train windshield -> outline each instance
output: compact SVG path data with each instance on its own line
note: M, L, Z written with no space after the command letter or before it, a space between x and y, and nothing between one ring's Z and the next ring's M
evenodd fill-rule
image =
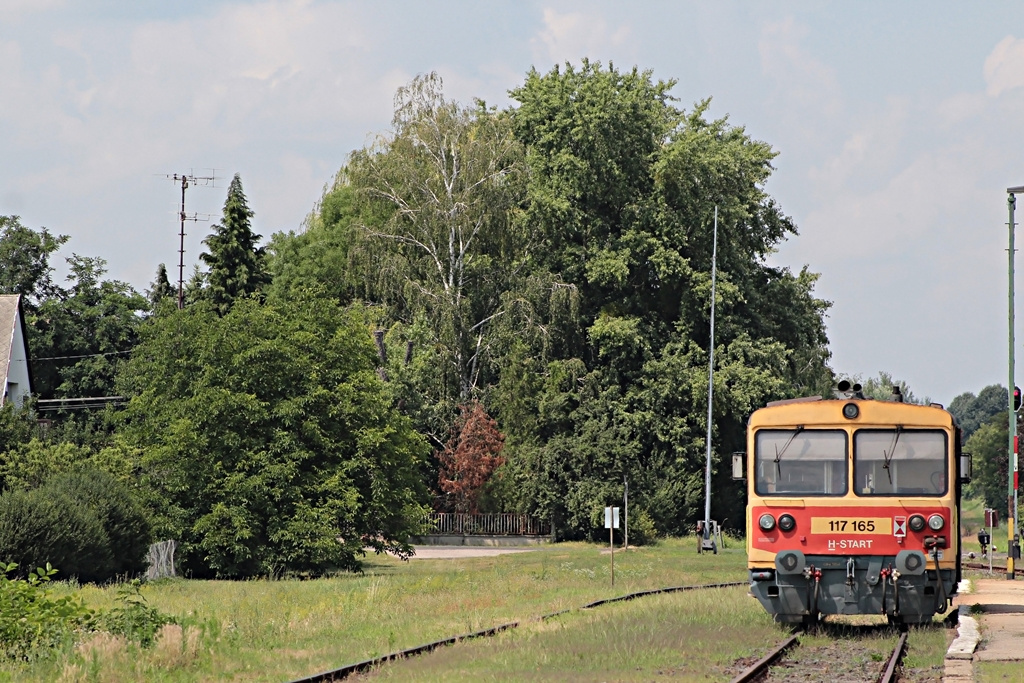
M791 430L758 430L755 441L755 490L760 495L844 495L847 490L847 434L839 430L806 430L798 428Z
M945 432L937 430L909 430L898 428L894 430L858 430L854 436L854 488L857 495L941 495L946 493L948 487L947 464L948 445Z

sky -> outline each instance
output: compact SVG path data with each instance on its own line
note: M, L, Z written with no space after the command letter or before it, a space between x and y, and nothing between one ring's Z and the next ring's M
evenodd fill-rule
M958 394L1007 381L1007 188L1024 184L1024 3L743 1L556 2L506 1L425 2L227 1L0 0L0 215L20 215L25 226L71 236L54 265L73 253L105 258L109 276L145 290L162 262L177 276L180 187L168 175L217 176L215 184L188 188L185 211L213 219L186 223L186 278L223 203L231 176L240 173L258 234L297 231L349 154L389 129L395 90L420 73L438 72L450 98L509 106L508 91L522 83L527 72L587 58L624 69L650 69L656 79L678 81L672 92L684 109L711 97L710 116L725 117L779 152L767 189L797 225L800 233L781 246L770 262L821 273L815 294L832 302L827 321L833 368L841 376L892 373L917 395L946 404ZM1024 321L1015 344L1024 384Z

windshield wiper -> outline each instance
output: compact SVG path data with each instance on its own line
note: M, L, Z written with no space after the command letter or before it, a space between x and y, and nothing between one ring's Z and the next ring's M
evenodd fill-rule
M776 454L774 461L776 465L778 479L781 478L781 470L780 463L782 455L784 454L796 437L796 436L804 430L804 426L800 425L796 429L784 445L781 451L779 451L778 446L775 446Z
M896 428L893 441L888 452L883 450L883 454L885 461L883 467L887 473L890 485L892 485L892 473L890 467L890 463L900 436L902 431L902 427L898 425Z

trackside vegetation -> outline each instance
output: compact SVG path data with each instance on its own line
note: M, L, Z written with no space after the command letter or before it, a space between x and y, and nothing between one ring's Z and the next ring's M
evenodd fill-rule
M743 545L731 543L717 555L697 555L693 536L615 554L615 588L610 585L609 557L604 546L569 542L497 557L402 561L388 555L367 558L364 575L350 573L307 581L247 581L163 580L143 585L136 600L171 621L154 627L152 645L110 630L91 630L45 659L0 664L0 678L22 681L198 681L286 681L447 637L517 620L521 626L498 637L447 647L412 660L385 665L365 678L395 680L586 680L601 679L646 681L662 676L679 680L726 680L788 635L789 630L775 625L743 586L657 595L580 611L582 604L652 588L746 580ZM89 610L104 614L124 605L123 588L56 584L51 597L78 596ZM910 667L926 670L941 663L946 631L937 621L935 627L913 631ZM537 621L538 616L570 610L552 620Z
M0 670L16 680L153 680L184 681L207 680L284 681L456 634L578 607L595 600L652 588L745 579L745 555L739 543L717 555L697 556L694 538L616 553L614 589L610 584L609 557L604 546L579 543L558 544L527 552L485 558L403 561L387 555L367 557L363 574L345 574L308 581L244 581L164 580L142 585L139 594L147 606L175 621L159 627L150 648L104 630L84 631L77 642L35 662L0 664ZM73 596L94 612L109 612L123 603L116 586L54 584L52 598ZM765 622L767 630L756 628L766 644L775 632L741 586L733 599L744 615L726 617L731 620ZM679 605L695 599L702 612L709 612L707 598L679 596ZM559 623L591 618L573 611ZM714 614L708 623L717 628Z
M26 226L18 216L0 216L0 293L19 295L39 403L0 411L0 483L12 509L46 508L40 489L54 473L74 477L62 490L89 484L78 472L100 470L119 482L147 516L137 542L175 539L180 574L192 578L312 577L361 568L364 548L405 554L429 510L524 513L541 518L559 540L599 539L602 508L621 500L628 482L636 542L691 532L703 510L713 226L718 227L712 516L737 529L742 517L742 489L730 479L725 455L742 446L746 416L768 400L826 392L832 381L824 319L830 303L814 296L816 273L769 262L779 244L797 235L797 226L766 190L777 151L725 117L710 117L710 99L683 108L673 96L674 80L585 60L527 73L505 109L451 100L438 74L421 74L397 91L391 127L340 161L338 173L297 232L274 234L265 244L259 233L259 198L248 196L237 173L180 300L163 263L147 293L107 277L103 258L72 255L65 283L56 281L51 259L69 237ZM138 575L138 564L92 571L107 560L84 547L69 554L40 549L5 558L27 568L50 564L83 582ZM37 515L96 536L95 525L70 513Z

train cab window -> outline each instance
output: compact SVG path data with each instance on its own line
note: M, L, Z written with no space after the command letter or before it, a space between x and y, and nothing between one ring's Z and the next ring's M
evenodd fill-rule
M935 430L890 430L858 430L854 436L854 490L857 495L912 495L933 496L946 494L948 487L948 446L946 432Z
M755 492L760 495L844 495L847 490L847 434L842 430L806 430L798 428L789 430L758 430L755 439Z

